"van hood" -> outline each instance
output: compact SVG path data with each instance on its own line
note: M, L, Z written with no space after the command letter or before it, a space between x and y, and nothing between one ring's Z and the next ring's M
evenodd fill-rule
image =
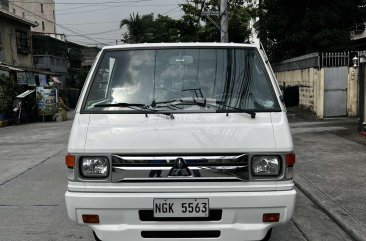
M275 152L292 150L292 142L285 112L276 113L257 113L256 118L252 119L247 113L230 113L228 116L224 113L186 114L175 114L175 120L168 116L160 114L150 114L146 117L142 114L76 114L70 138L68 152L73 153L139 154L178 153L227 153L256 152Z

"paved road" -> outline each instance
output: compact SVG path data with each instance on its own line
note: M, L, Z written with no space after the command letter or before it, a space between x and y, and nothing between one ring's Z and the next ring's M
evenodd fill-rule
M68 220L64 202L64 193L66 189L64 158L68 136L72 122L70 121L59 123L40 123L9 127L0 129L0 164L1 168L0 177L0 241L52 241L93 240L89 228L77 225ZM287 225L275 228L272 237L272 241L330 240L335 241L344 241L351 240L334 222L303 194L299 192L294 219ZM301 136L301 132L294 134L297 138ZM306 125L303 130L307 131Z

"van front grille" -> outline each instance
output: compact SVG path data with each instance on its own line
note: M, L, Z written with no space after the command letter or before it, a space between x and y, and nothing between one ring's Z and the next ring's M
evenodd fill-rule
M249 180L248 163L248 154L230 154L198 155L162 155L156 156L152 155L140 156L126 156L116 154L112 155L112 182L139 182L143 181L152 182L161 181L165 182L174 181L189 181L193 180L202 182L211 180L218 181L245 181Z

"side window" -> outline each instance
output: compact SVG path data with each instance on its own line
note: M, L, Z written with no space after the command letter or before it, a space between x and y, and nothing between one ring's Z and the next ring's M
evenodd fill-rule
M97 71L93 82L91 88L88 101L87 106L89 106L100 101L102 101L108 98L107 93L110 84L112 73L113 73L116 60L115 58L105 56L100 64L99 68Z
M261 61L257 53L254 57L253 66L253 70L252 74L255 81L253 81L252 90L253 96L252 96L254 103L255 107L260 109L265 108L275 108L275 105L273 93L273 87L267 76L266 69L262 66Z

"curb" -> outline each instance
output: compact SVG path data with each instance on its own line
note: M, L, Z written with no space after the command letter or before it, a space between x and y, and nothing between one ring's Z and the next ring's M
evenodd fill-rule
M366 241L366 227L354 218L343 208L315 186L307 180L300 175L296 174L294 181L296 186L309 198L319 207L337 224L352 238L357 241Z

